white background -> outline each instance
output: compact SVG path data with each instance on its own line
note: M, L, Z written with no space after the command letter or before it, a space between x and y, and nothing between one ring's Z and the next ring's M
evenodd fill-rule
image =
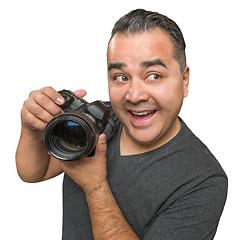
M238 239L247 239L248 190L247 183L248 138L247 121L248 62L247 5L246 1L211 0L205 1L189 0L185 1L171 0L100 1L30 0L1 0L0 5L0 81L1 87L0 148L1 152L0 179L0 239L43 240L52 240L61 239L62 215L62 176L43 183L33 184L24 183L18 177L15 167L15 152L20 132L20 110L30 91L49 85L58 90L65 88L73 90L84 88L88 93L85 99L89 101L100 99L108 100L106 61L106 50L112 27L117 19L132 9L139 8L158 11L175 20L183 31L187 46L187 57L191 72L189 97L185 100L181 116L195 133L210 149L220 162L229 177L229 189L227 201L216 236L215 240Z

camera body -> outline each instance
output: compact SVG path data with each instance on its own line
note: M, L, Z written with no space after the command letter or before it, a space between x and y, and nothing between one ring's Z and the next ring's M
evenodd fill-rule
M95 147L98 137L101 133L105 133L108 140L114 132L115 128L115 117L112 108L101 101L95 101L91 103L77 97L69 90L58 91L65 100L64 104L60 106L64 113L55 116L46 126L43 137L46 148L51 155L61 160L71 161L80 159L81 156L93 156Z

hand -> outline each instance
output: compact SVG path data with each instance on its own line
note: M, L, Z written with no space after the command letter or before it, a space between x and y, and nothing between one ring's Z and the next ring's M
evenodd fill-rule
M51 87L45 87L35 91L32 91L29 95L29 97L24 103L21 113L22 126L25 128L34 132L40 131L44 131L45 128L48 122L55 116L63 112L58 105L63 105L64 101L63 97L55 90ZM86 95L86 90L77 90L74 94L81 98Z
M61 161L61 167L78 185L82 187L86 195L91 193L100 188L107 182L106 156L107 147L106 138L106 134L100 134L96 147L94 156L90 157L83 157L79 160L73 161Z

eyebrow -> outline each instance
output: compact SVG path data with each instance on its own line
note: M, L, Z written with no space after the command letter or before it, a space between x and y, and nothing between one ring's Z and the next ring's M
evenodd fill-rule
M148 61L144 61L140 63L140 66L144 68L148 68L155 65L160 65L166 68L167 68L166 64L160 59L156 59L154 60Z
M146 61L142 61L140 64L140 66L144 68L148 68L155 65L160 65L166 68L167 68L166 64L160 59L154 59L156 60ZM125 67L126 67L128 66L124 63L118 62L114 63L110 63L108 66L108 71L112 70L113 69L121 70Z
M108 71L113 70L111 69L116 69L120 70L127 66L125 63L121 63L117 62L115 63L110 63L108 66Z

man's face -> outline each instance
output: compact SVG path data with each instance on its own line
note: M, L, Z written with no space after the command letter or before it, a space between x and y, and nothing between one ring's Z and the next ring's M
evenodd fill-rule
M180 128L180 123L177 117L183 102L183 98L187 96L188 92L189 68L185 69L184 73L181 73L179 64L173 56L173 44L168 35L158 28L153 30L134 34L116 34L109 43L108 52L108 75L109 95L111 103L115 112L123 125L122 136L123 141L146 147L150 150L162 145L176 135Z

